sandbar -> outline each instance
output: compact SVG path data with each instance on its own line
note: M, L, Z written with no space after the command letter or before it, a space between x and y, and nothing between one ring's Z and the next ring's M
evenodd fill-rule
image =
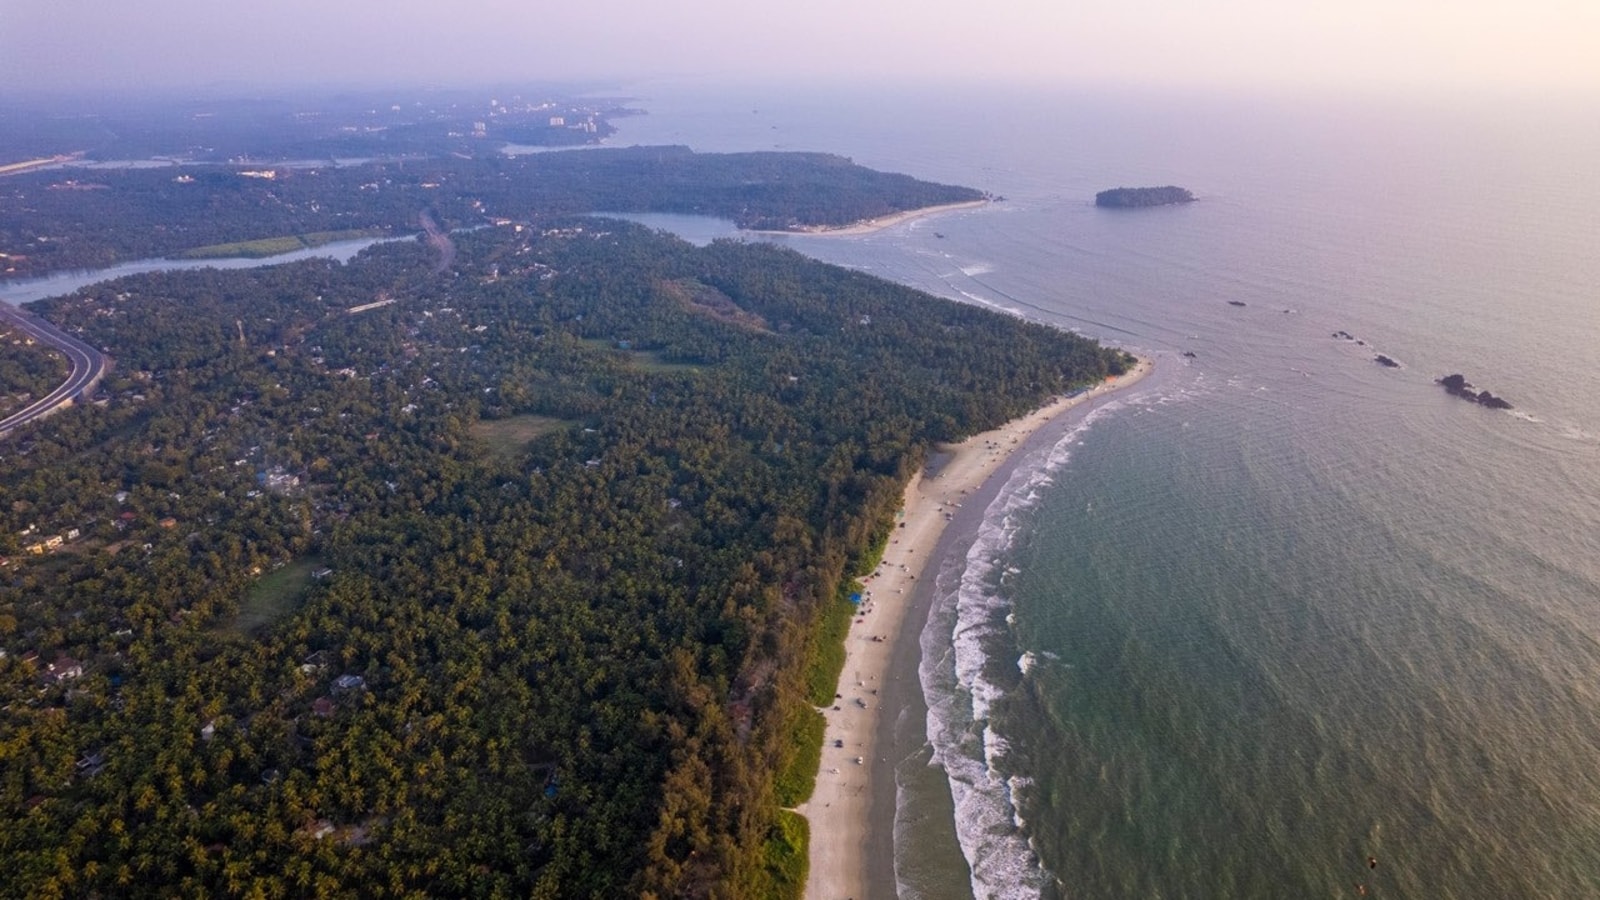
M781 235L837 236L846 237L866 235L919 218L956 210L981 207L992 201L985 199L918 208L875 218L863 220L845 226L813 226L784 230L752 230L758 234Z
M821 709L827 721L821 764L812 798L796 808L810 823L809 865L805 896L809 900L865 900L874 881L871 875L893 861L870 857L869 845L884 845L873 837L893 829L892 806L873 819L874 779L893 779L892 765L877 753L881 738L879 697L897 646L903 642L915 646L924 623L907 615L914 591L955 510L1001 469L1028 436L1077 407L1141 380L1153 367L1151 360L1141 358L1132 370L1074 396L1061 397L1031 413L956 444L938 448L947 456L935 475L924 470L913 477L905 491L902 516L893 531L882 562L863 582L863 602L846 638L846 656L834 706Z

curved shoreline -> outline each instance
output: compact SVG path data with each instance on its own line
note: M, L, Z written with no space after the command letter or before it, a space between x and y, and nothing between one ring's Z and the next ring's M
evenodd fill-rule
M883 715L879 691L891 678L890 664L903 646L914 655L922 626L907 610L924 605L914 602L920 576L960 505L978 491L1026 444L1026 438L1072 410L1139 381L1154 368L1152 360L1141 358L1131 371L1075 396L1063 397L997 428L941 449L948 454L933 473L924 468L905 488L902 523L895 530L878 569L864 580L864 602L846 638L846 656L834 708L821 710L826 720L822 759L813 796L796 810L810 821L809 864L805 897L821 900L875 896L893 886L893 764L885 755L882 726L892 721Z
M839 237L859 236L874 233L909 221L950 211L982 207L994 201L987 199L975 200L918 208L841 226L815 226L784 230L771 230L751 229L748 233L764 235L795 235Z

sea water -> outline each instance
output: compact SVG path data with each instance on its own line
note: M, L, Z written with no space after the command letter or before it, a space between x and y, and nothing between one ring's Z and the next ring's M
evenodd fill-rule
M661 84L635 88L650 116L626 120L615 142L684 143L701 150L825 149L874 167L978 187L1006 199L857 238L785 237L801 251L945 295L1077 330L1157 359L1158 374L1018 465L965 548L942 561L923 647L927 746L905 757L937 779L902 778L902 806L919 814L897 830L896 869L905 897L1342 897L1488 898L1600 896L1600 168L1600 125L1592 104L1523 98L1241 97L989 89L839 91ZM1198 203L1139 211L1100 211L1091 200L1101 188L1173 183L1195 191ZM1434 379L1455 372L1515 404L1498 412L1446 395ZM959 841L918 840L951 827L926 824L934 784Z

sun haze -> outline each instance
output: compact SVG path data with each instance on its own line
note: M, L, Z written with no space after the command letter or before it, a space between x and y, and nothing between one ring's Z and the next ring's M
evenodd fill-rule
M1352 0L1340 3L1284 3L1279 0L1085 0L1069 4L1014 0L975 4L950 0L817 0L804 4L754 4L738 0L690 0L669 4L596 0L562 5L489 0L442 3L417 0L346 0L333 4L300 0L253 4L174 0L105 5L72 0L11 0L0 7L0 75L13 90L190 86L210 84L382 84L689 76L784 80L1004 81L1059 84L1218 87L1500 88L1591 92L1600 89L1600 63L1591 51L1600 29L1600 4L1588 0Z

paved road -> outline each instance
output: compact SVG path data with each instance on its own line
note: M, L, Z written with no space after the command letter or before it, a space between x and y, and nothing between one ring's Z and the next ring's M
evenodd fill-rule
M4 436L16 427L49 414L70 403L102 377L109 366L109 359L98 351L49 323L5 302L0 302L0 321L24 331L39 341L61 350L70 362L71 372L65 382L48 394L23 409L0 421L0 436Z

